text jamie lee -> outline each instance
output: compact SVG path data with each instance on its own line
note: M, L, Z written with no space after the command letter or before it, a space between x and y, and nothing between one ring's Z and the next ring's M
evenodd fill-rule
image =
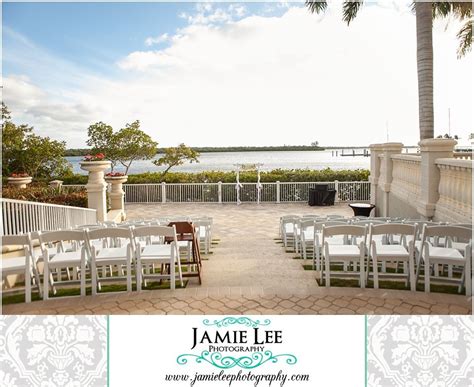
M197 344L248 344L252 345L273 344L282 344L282 331L272 330L262 330L259 328L254 328L251 332L243 330L238 330L222 332L217 331L213 332L203 331L205 332L200 332L198 328L193 328L193 345L191 349L195 348Z

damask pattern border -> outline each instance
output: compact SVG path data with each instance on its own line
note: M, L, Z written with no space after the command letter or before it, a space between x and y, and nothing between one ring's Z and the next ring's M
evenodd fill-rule
M56 316L0 316L0 385L7 387L28 386L60 387L71 386L102 387L107 385L107 316L78 316L58 315Z
M474 321L472 316L413 316L367 316L367 386L372 387L389 387L394 386L421 387L426 386L439 387L443 386L456 387L462 387L472 385L474 372L474 361L472 357L472 348L474 340Z

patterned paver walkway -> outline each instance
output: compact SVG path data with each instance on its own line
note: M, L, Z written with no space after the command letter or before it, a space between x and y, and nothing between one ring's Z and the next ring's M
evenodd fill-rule
M2 313L11 314L29 313L34 314L192 314L392 314L471 314L471 299L463 296L417 292L350 288L329 288L319 287L315 279L315 272L303 270L301 260L292 259L296 254L285 252L281 244L277 244L279 217L284 214L333 213L351 216L352 212L347 205L315 208L300 204L243 204L239 206L232 204L137 204L127 206L127 214L130 219L186 215L208 215L214 218L214 237L218 242L203 262L203 282L201 286L192 277L186 289L173 291L161 290L129 294L125 293L106 294L93 297L61 299L5 306Z

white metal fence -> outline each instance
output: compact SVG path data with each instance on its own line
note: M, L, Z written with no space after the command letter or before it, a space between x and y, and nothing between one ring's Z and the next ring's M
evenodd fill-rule
M124 184L125 198L125 203L190 203L194 202L209 203L231 203L237 201L236 183L187 183L173 184L160 183L156 184ZM261 184L260 201L277 203L286 202L307 202L309 190L319 184L328 184L329 188L337 191L336 202L365 201L370 200L370 183L366 181L340 182L335 181L333 182L274 182ZM245 202L257 202L258 192L257 183L242 183L240 190L240 201ZM63 189L72 190L84 189L82 185L64 185Z
M96 209L91 209L51 204L16 200L1 198L2 216L1 235L14 235L28 232L44 230L54 230L70 228L75 226L87 224L93 224L97 222Z

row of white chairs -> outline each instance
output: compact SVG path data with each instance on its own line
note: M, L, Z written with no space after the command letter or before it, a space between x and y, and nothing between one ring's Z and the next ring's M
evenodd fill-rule
M121 225L125 226L148 225L167 225L173 222L191 222L195 226L199 239L200 245L202 245L204 254L209 254L212 246L213 228L213 218L208 216L171 216L167 217L161 217L153 219L145 219L147 218L124 221Z
M2 246L13 245L23 246L24 256L14 258L2 259L2 279L11 274L25 275L25 302L31 302L31 284L36 286L42 299L48 299L50 289L56 295L58 285L70 285L79 283L81 295L85 296L87 278L90 274L93 295L100 291L102 282L110 281L125 280L128 292L132 291L132 272L134 272L137 291L141 290L147 279L169 279L171 289L175 289L176 278L183 284L182 270L179 255L179 242L177 238L175 226L146 225L125 227L90 225L91 228L30 233L19 235L2 237ZM155 273L155 265L168 266L170 271ZM37 254L33 246L37 239L41 253ZM117 276L113 274L116 266ZM165 238L170 242L164 244ZM42 276L40 269L43 265Z
M285 246L291 240L296 251L300 250L303 258L307 259L307 252L310 248L313 253L313 265L322 278L324 271L326 286L330 286L330 265L335 262L342 263L345 273L351 261L355 270L359 270L361 288L365 286L364 278L368 279L369 266L372 262L374 287L378 289L379 263L384 274L387 262L403 263L404 272L412 290L415 290L420 274L421 267L425 266L425 291L430 291L430 278L431 272L440 281L439 269L447 265L449 279L453 281L453 267L462 268L459 289L465 284L467 293L470 294L470 260L472 256L472 247L471 236L472 224L442 225L426 221L388 218L377 218L361 220L357 218L333 220L326 220L319 218L308 219L297 217L297 229L293 224L294 217L282 217L280 227L281 233L287 233L287 239L283 238Z

